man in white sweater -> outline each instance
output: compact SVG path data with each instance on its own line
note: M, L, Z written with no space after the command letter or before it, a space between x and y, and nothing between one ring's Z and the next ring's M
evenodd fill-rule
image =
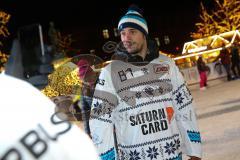
M158 160L178 160L182 159L182 154L188 155L191 160L201 160L201 137L197 125L195 116L193 99L178 68L175 64L173 60L163 55L159 55L157 50L152 41L148 40L148 29L146 21L143 17L140 9L135 6L131 6L128 11L120 20L118 27L125 50L118 50L117 54L121 55L121 58L125 56L128 62L119 61L119 60L114 61L103 69L99 78L99 82L96 87L93 99L90 126L92 138L98 150L98 152L102 160L116 159L133 160L157 159Z

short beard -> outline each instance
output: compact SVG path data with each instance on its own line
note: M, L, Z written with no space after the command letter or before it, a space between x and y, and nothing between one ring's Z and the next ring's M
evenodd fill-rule
M137 55L139 52L139 50L137 50L129 53L132 55Z
M132 55L137 55L142 51L143 47L143 44L140 48L135 50L135 51L129 53Z

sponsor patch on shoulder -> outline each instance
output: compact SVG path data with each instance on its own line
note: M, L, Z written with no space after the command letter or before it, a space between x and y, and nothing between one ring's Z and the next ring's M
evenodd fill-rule
M157 64L153 66L154 72L157 74L162 74L170 72L169 71L169 65L167 64Z

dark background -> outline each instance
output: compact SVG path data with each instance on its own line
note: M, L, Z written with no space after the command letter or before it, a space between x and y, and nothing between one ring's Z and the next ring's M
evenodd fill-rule
M110 40L113 39L118 42L120 38L114 38L113 33L113 28L116 27L121 16L125 14L129 5L136 4L143 9L145 17L148 23L149 32L151 37L158 37L161 43L160 50L170 53L181 53L183 45L186 41L191 41L190 32L194 32L195 27L195 23L200 21L199 15L200 9L200 4L201 0L162 0L157 2L156 0L147 0L115 1L117 0L108 1L104 0L94 1L89 0L85 1L70 0L64 1L51 1L47 2L38 0L26 1L22 0L17 1L1 0L0 5L0 9L11 14L11 19L7 26L11 34L5 46L5 50L9 49L11 39L16 36L17 29L22 26L34 23L40 23L43 27L44 34L47 34L50 20L55 23L55 28L65 34L72 34L74 42L72 47L79 49L81 53L89 53L89 49L95 49L98 54L104 54L101 48L105 40L103 39L102 32L103 29L108 29L110 34ZM167 35L170 39L170 43L166 45L164 42L164 36ZM211 6L211 1L202 0L205 5Z

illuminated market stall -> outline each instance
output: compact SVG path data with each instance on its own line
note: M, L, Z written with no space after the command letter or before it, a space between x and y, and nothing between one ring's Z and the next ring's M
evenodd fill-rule
M185 43L183 48L182 55L174 58L174 59L176 63L179 67L184 76L184 77L188 84L194 84L199 82L199 76L198 71L196 65L198 58L201 55L208 66L209 67L208 78L210 80L221 78L226 76L226 72L225 71L221 65L216 59L220 53L221 50L225 48L229 50L229 52L233 44L234 43L239 45L240 41L240 34L238 30L227 32L221 34L208 37L202 39L198 39L190 42Z

